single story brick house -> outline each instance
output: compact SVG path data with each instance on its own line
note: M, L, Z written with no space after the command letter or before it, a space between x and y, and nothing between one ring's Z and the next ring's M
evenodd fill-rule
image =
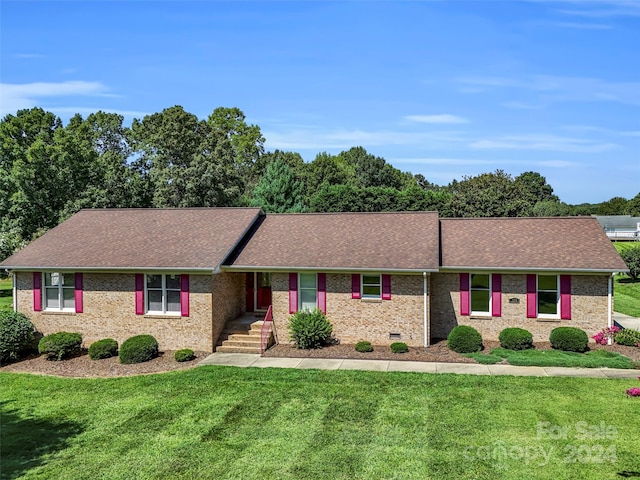
M303 309L321 308L333 325L335 337L346 344L365 339L379 345L401 340L412 346L426 346L435 338L444 338L456 324L475 326L486 339L495 339L503 328L517 326L530 330L536 340L547 340L550 330L561 325L577 326L591 335L613 323L612 274L628 270L594 217L439 219L437 212L266 214L257 208L197 208L189 209L84 209L0 264L13 272L15 309L28 315L43 334L65 330L82 332L85 344L110 336L120 342L133 335L147 333L156 336L162 349L190 348L213 352L226 325L250 311L259 316L270 309L280 342L286 342L289 315Z

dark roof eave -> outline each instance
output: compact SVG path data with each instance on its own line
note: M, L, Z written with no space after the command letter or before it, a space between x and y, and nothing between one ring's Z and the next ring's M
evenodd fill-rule
M605 273L609 274L618 273L628 273L629 269L618 269L604 268L600 269L586 268L572 268L558 267L554 268L546 267L509 267L493 266L489 267L479 266L444 266L440 268L440 272L447 272L472 271L492 271L494 272L505 271L517 273L518 272L560 272L591 273Z
M364 272L403 273L436 273L440 270L436 268L412 268L410 269L378 267L333 267L311 266L260 266L256 265L240 266L237 265L229 266L222 265L221 270L224 271L234 272L269 271L277 272L302 271L329 272L342 273Z
M179 272L184 273L207 274L215 273L218 268L186 267L163 267L159 266L149 267L115 267L73 266L0 266L2 268L11 271L56 271L79 272L88 272L105 273L114 272L139 273L151 271L166 272Z

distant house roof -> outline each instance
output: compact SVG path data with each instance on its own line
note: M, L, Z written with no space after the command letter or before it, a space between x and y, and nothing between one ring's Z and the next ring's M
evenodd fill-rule
M556 217L554 218L485 218L441 219L442 267L454 269L461 268L477 268L484 269L610 272L627 271L627 267L594 217Z
M634 231L638 230L638 225L640 225L640 217L633 217L629 215L612 215L610 216L595 216L595 217L603 229L627 229L630 231Z
M0 268L13 269L84 269L111 270L172 269L213 271L219 266L261 214L261 208L189 208L185 209L106 209L82 210L0 264Z
M302 214L268 214L263 221L229 265L229 269L307 269L357 271L437 271L439 267L439 222L437 212L397 212L393 213L324 213Z

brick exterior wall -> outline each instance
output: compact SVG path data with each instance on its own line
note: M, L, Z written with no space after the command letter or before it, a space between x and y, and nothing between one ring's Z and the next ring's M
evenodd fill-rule
M590 337L607 326L608 316L608 275L571 275L571 320L526 318L526 274L502 274L502 316L496 317L460 316L459 273L439 273L432 276L432 338L445 338L456 325L469 325L476 328L486 340L497 340L501 330L508 327L521 327L532 333L535 341L547 341L551 330L559 326L571 326L584 329ZM513 298L519 303L509 303Z
M133 335L150 334L157 338L161 350L174 350L182 348L211 352L226 321L241 314L244 307L244 283L242 274L222 273L215 276L190 274L190 313L189 317L140 315L135 315L135 275L115 273L83 273L83 313L34 312L33 307L32 272L14 272L17 279L18 310L28 316L39 331L45 335L61 331L80 332L83 336L83 346L88 347L92 342L104 338L114 338L120 343Z
M411 346L422 346L424 342L423 275L391 275L391 300L351 299L351 275L326 273L327 293L327 317L332 324L334 336L343 343L351 344L361 340L367 340L376 345L388 345L396 341L402 341ZM287 328L289 316L289 280L288 273L274 273L271 278L272 284L272 300L274 321L277 331L279 343L289 343ZM400 339L396 340L388 338L390 333L400 333Z

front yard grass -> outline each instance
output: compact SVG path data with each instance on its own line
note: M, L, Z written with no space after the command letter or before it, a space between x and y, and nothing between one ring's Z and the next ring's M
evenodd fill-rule
M67 379L24 374L0 373L2 478L211 479L375 479L379 478L416 479L611 479L640 475L640 417L637 413L640 399L627 397L624 392L638 381L613 379L505 377L368 372L209 367L201 367L186 371L115 379Z
M639 362L633 362L626 356L601 349L589 351L585 353L568 352L556 350L537 350L533 349L517 351L500 348L495 348L489 354L477 353L465 354L468 358L473 358L481 364L495 364L505 358L510 365L525 366L558 367L607 368L614 368L627 369L640 368Z
M0 310L5 309L12 309L12 281L11 277L6 279L0 279Z
M634 282L626 275L616 275L614 289L614 311L634 317L640 317L640 281Z

